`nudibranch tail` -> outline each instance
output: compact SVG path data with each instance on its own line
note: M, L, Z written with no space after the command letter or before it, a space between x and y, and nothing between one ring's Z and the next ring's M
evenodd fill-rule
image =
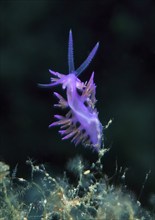
M94 71L92 74L88 82L83 82L76 77L81 74L87 67L95 55L99 46L99 43L97 43L90 53L86 59L80 66L76 71L74 68L73 43L72 31L70 30L69 34L68 53L68 58L69 74L65 75L51 70L48 71L52 74L51 83L47 84L40 84L40 86L45 87L52 87L60 84L66 92L66 98L65 98L55 91L54 94L58 99L58 103L53 106L68 110L68 112L64 115L57 115L53 116L58 120L49 125L49 127L60 126L59 132L62 136L62 140L70 139L71 137L71 141L77 146L80 142L85 146L91 146L94 150L98 151L101 147L103 140L103 127L99 120L97 111L95 107L96 101L96 87L94 81Z

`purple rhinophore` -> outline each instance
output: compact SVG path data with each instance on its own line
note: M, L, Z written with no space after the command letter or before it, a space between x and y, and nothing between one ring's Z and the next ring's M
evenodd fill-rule
M88 82L83 83L77 78L87 67L95 55L99 45L99 43L97 43L90 53L87 58L80 66L80 67L75 70L74 66L73 49L73 44L72 31L70 30L69 34L68 57L69 74L66 75L50 70L49 71L52 75L50 84L40 84L40 86L45 87L50 87L61 84L63 89L66 90L66 99L59 94L54 91L54 95L59 99L58 103L53 106L59 107L63 109L69 109L68 113L64 116L59 115L55 115L55 118L59 120L52 123L49 127L60 125L61 130L58 132L63 136L62 140L66 139L71 138L71 142L74 142L75 146L81 143L85 146L89 146L93 147L93 149L98 151L101 147L103 140L103 127L99 120L97 111L95 108L96 99L95 96L96 91L96 87L94 83L94 71L92 74Z

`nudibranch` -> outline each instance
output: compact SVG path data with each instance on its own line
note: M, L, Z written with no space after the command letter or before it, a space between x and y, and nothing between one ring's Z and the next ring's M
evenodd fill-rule
M85 61L75 70L74 66L73 45L73 41L72 32L71 29L69 33L68 54L68 58L69 74L66 75L61 73L50 70L49 71L52 76L51 79L51 83L47 84L39 84L40 86L45 87L51 87L56 86L60 84L62 85L62 89L66 91L66 99L56 92L53 94L59 99L58 103L53 106L59 107L64 110L65 109L69 110L64 116L60 115L53 115L58 120L49 125L49 127L60 126L59 133L63 136L62 139L63 140L71 138L71 142L73 142L76 146L80 143L85 146L91 146L94 150L98 151L103 143L103 127L98 117L98 113L95 107L96 99L95 97L96 93L96 87L94 83L94 72L92 73L90 78L88 82L82 82L78 77L88 66L95 55L99 46L99 43L97 43L89 54Z

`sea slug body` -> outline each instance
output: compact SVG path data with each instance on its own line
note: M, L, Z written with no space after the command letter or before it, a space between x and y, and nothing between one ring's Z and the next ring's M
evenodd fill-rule
M61 130L58 132L63 136L62 140L72 138L71 141L77 146L80 142L85 146L91 146L94 150L98 151L103 143L103 127L99 120L97 111L95 108L96 99L95 97L96 91L96 87L94 83L94 71L92 74L88 82L82 83L78 77L87 67L95 55L99 45L99 43L97 43L90 53L86 59L80 66L80 67L75 70L74 66L73 47L73 43L72 32L70 29L69 35L68 54L68 58L69 74L66 75L50 70L49 71L52 75L50 84L39 84L40 86L45 87L52 87L61 84L63 89L66 91L66 99L59 94L55 92L53 93L59 100L58 104L53 105L62 109L69 109L65 116L59 115L55 115L55 119L59 119L48 126L50 127L60 125Z

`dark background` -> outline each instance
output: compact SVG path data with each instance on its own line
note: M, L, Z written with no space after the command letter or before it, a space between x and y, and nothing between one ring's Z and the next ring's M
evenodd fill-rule
M114 173L116 161L119 167L128 167L126 182L129 189L135 192L138 196L146 175L151 169L151 173L147 181L140 201L151 208L150 197L154 191L155 179L155 134L155 85L154 81L155 67L155 5L153 0L133 0L119 1L113 0L93 1L43 1L39 0L21 1L0 1L0 31L1 35L0 62L0 159L10 164L12 169L18 163L19 175L23 176L27 175L25 162L28 157L35 159L38 163L48 163L56 170L63 169L68 160L79 154L91 162L96 160L97 155L89 149L85 149L81 146L76 148L68 141L61 141L57 128L48 129L48 125L53 121L53 116L58 110L52 107L56 100L53 96L53 91L62 91L56 87L51 90L38 88L37 83L49 83L48 68L63 73L68 73L67 60L68 32L72 28L74 40L75 67L79 67L98 40L101 44L95 58L89 67L79 78L83 81L88 80L93 70L95 71L95 82L97 86L97 107L102 124L106 125L110 118L114 119L113 123L105 133L105 146L112 148L105 156L103 162L105 171L109 176Z

